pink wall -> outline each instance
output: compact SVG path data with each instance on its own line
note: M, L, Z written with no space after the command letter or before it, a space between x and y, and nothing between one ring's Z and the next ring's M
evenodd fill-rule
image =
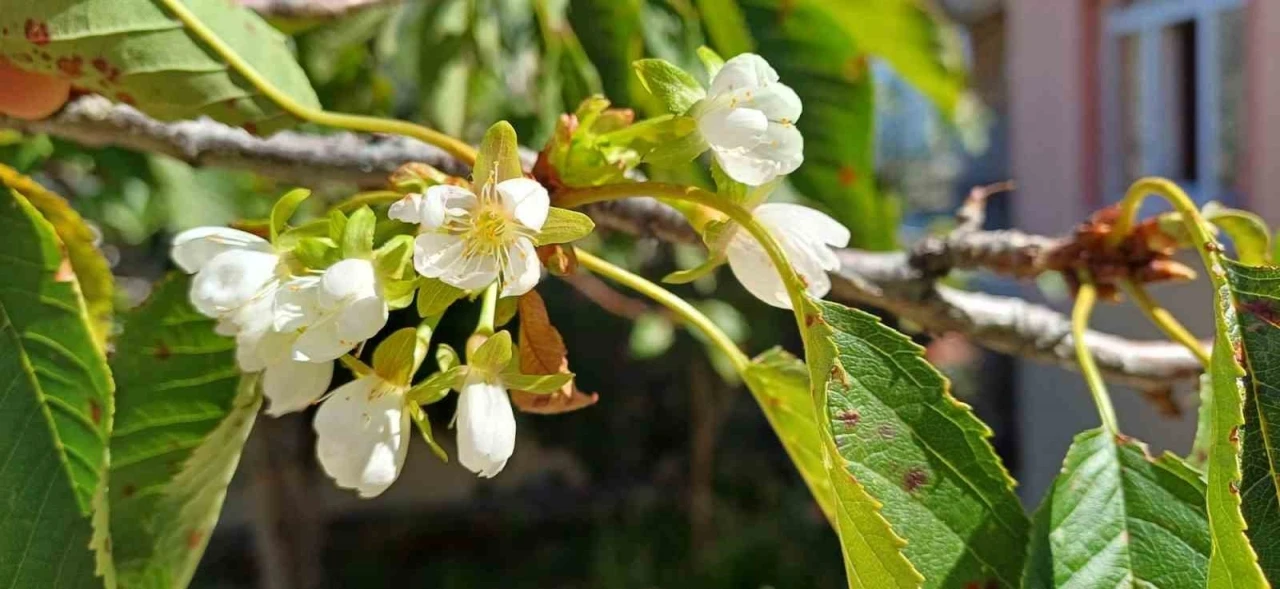
M1247 109L1249 122L1246 127L1248 148L1246 178L1247 206L1262 215L1273 227L1280 223L1280 3L1273 0L1253 0L1248 7L1248 32L1249 54L1247 89L1248 95Z

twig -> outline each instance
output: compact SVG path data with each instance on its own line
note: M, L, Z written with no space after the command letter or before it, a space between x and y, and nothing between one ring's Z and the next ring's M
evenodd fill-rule
M838 253L843 265L834 282L833 299L885 309L936 333L960 332L989 349L1074 368L1069 321L1059 312L1021 299L961 291L933 284L941 268L983 269L1016 277L1042 272L1041 259L1064 240L1014 231L971 231L947 236L936 249L924 241L912 254L844 250ZM287 131L265 139L207 120L161 124L131 108L91 96L78 98L50 119L34 122L0 117L0 126L32 133L44 133L90 146L115 146L173 156L194 165L242 169L306 187L341 182L367 187L381 187L390 173L405 162L422 161L453 175L465 176L470 172L436 148L404 138L362 136L346 133L321 136ZM1107 379L1151 391L1199 375L1200 365L1190 352L1171 342L1133 340L1091 331L1088 344ZM673 242L696 243L700 241L678 212L652 199L630 199L586 207L600 227Z

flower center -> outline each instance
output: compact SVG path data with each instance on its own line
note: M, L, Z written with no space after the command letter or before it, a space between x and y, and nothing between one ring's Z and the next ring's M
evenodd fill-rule
M507 246L516 233L512 220L507 212L499 202L483 202L480 206L472 215L472 222L465 236L468 250L473 253L484 254L491 254L501 250Z

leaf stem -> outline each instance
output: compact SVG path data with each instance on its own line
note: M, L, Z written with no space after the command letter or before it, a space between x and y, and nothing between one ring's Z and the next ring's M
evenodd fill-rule
M1190 197L1173 182L1163 178L1145 177L1136 181L1129 188L1120 204L1120 214L1111 234L1108 238L1108 246L1117 247L1131 232L1135 224L1140 206L1146 197L1153 194L1162 197L1180 214L1180 218L1190 237L1191 244L1199 253L1203 263L1209 274L1210 281L1217 287L1225 286L1225 278L1219 275L1219 266L1211 253L1221 251L1221 246L1210 232L1202 215Z
M1072 313L1072 338L1079 365L1099 413L1102 424L1108 431L1115 433L1119 432L1115 411L1104 381L1092 355L1085 341L1085 337L1090 317L1097 298L1097 292L1091 276L1083 270L1080 274L1080 283Z
M1133 302L1144 314L1153 323L1169 338L1185 347L1207 368L1211 362L1210 357L1199 340L1192 334L1166 309L1161 306L1149 293L1143 284L1128 280L1120 282L1122 287Z
M474 165L477 154L473 147L446 134L410 122L366 116L330 112L301 104L276 87L199 20L180 0L159 0L192 33L205 43L256 89L283 110L300 119L314 123L356 131L396 134L417 139L440 148L468 165Z
M480 314L475 333L484 336L492 336L495 332L496 303L498 296L498 284L495 282L489 285L485 290L483 294L482 304Z
M617 282L647 296L672 311L691 327L703 333L709 343L728 357L739 374L743 374L751 361L732 340L706 316L680 297L658 285L644 278L612 264L581 249L574 248L579 264L593 272Z

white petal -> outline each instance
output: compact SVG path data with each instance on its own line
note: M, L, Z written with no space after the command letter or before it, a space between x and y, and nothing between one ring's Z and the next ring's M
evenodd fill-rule
M774 84L751 92L744 97L745 101L739 105L746 105L762 111L770 121L793 123L798 120L802 112L802 104L797 94L788 86L781 84Z
M475 195L469 190L460 186L448 185L437 185L429 188L425 194L421 210L421 224L424 229L433 230L443 225L448 216L464 214L477 206L478 201Z
M783 282L768 256L755 240L743 231L739 231L729 242L726 251L731 271L743 287L755 297L770 305L786 309L792 308Z
M320 316L319 297L320 276L304 276L292 279L285 283L277 290L272 309L273 329L280 331L296 331L317 320Z
M713 143L711 147L715 156L725 173L735 180L751 186L759 186L797 169L803 163L803 138L794 125L785 125L778 123L769 123L767 131L758 143L750 149L724 149Z
M243 372L254 372L262 370L271 365L287 361L291 358L293 346L298 334L294 332L282 332L276 331L268 326L266 329L241 331L236 337L237 348L236 353L237 363Z
M365 298L380 296L378 282L374 266L369 260L352 258L340 261L327 269L321 277L320 288L320 304L322 308L333 308L344 303Z
M330 314L306 327L298 337L292 348L292 359L299 361L320 362L335 360L345 354L357 343L341 338L338 319L336 314Z
M525 226L536 231L541 229L547 218L550 204L548 192L541 184L534 180L526 178L513 178L500 183L495 187L502 198L504 207L518 221Z
M388 318L388 306L380 296L362 298L351 302L338 314L338 334L342 343L351 342L352 346L373 337L385 326Z
M758 110L747 108L712 107L701 115L697 121L700 132L710 145L716 150L747 150L760 143L770 124L764 113Z
M419 235L415 238L414 265L416 270L420 275L433 278L442 276L450 267L459 262L464 246L462 238L458 236L439 233L427 232Z
M272 252L271 245L265 240L253 234L225 227L199 227L179 233L172 241L171 256L175 263L188 274L197 272L217 255L230 250L247 250L263 252Z
M835 247L847 247L851 237L850 231L836 220L823 212L810 207L788 203L764 203L754 208L753 213L760 223L773 230L795 229L820 243Z
M516 424L506 390L501 386L478 379L473 379L463 385L458 401L457 424L458 459L463 466L482 477L491 478L501 471L514 450Z
M286 360L268 366L265 371L263 381L263 393L270 402L265 412L269 415L276 416L305 409L323 395L328 388L333 374L333 362L312 363Z
M499 267L497 257L477 255L460 259L446 270L440 277L443 282L464 290L475 290L485 287L499 278Z
M370 376L360 378L337 389L321 406L316 414L313 426L317 434L317 456L322 466L339 487L357 490L361 498L372 498L382 493L396 480L403 466L408 444L409 415L404 410L403 392L389 388L380 378Z
M235 310L251 300L274 277L279 260L275 254L256 251L235 249L226 251L216 256L202 267L193 280L189 296L194 307L206 316L219 317Z
M542 266L532 242L528 239L520 238L513 243L508 249L509 267L504 269L504 286L500 296L506 297L523 295L533 289L541 278Z
M421 207L424 199L422 194L414 193L410 193L398 201L390 205L388 212L388 217L392 219L412 224L417 224L422 222L422 216Z
M716 95L729 93L735 90L757 88L778 82L779 78L775 70L759 55L744 52L728 60L712 80L709 94Z

